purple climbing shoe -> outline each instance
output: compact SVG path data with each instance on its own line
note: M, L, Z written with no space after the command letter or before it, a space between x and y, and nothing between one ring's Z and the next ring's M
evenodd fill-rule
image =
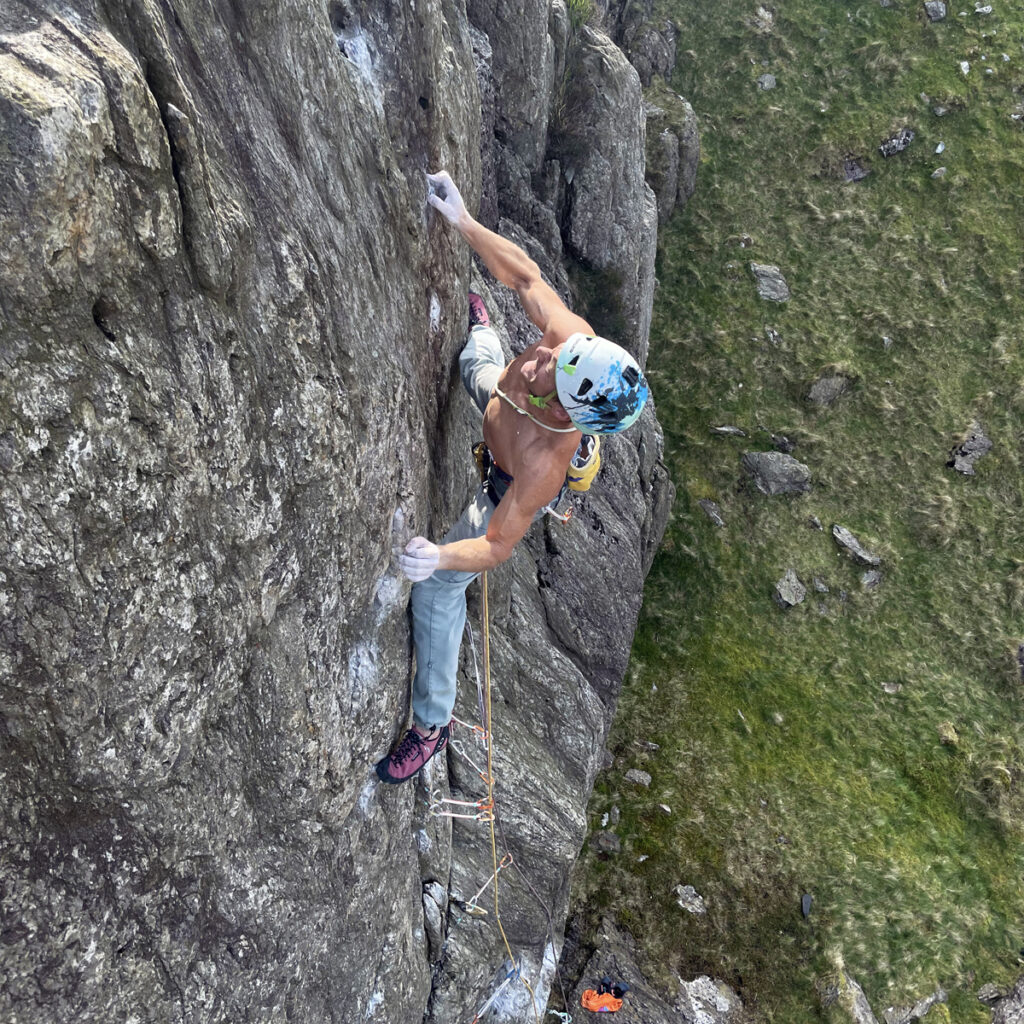
M489 317L485 306L481 297L477 293L468 292L469 314L469 325L471 330L474 326L490 326Z
M393 784L401 783L413 777L425 763L447 746L453 723L440 728L437 735L429 739L424 737L414 728L410 728L401 742L392 754L378 762L375 769L378 776L382 782Z

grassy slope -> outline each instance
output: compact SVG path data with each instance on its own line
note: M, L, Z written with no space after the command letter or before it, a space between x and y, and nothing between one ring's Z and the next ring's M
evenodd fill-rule
M701 119L703 153L697 195L662 235L650 368L671 473L680 490L674 517L651 578L612 746L618 763L599 780L591 822L617 804L625 853L604 861L589 853L578 874L579 900L595 914L610 906L640 939L653 976L706 971L730 981L768 1018L780 1021L826 1020L812 986L840 961L863 985L876 1012L946 986L953 1021L988 1020L972 992L984 981L1007 982L1019 972L1024 930L1024 766L1020 691L1010 654L1024 637L1024 359L1021 354L1024 132L1012 118L1024 78L1024 14L999 1L995 13L927 23L920 5L798 0L775 6L772 29L757 29L755 0L684 3L668 3L681 30L675 90L689 98ZM771 447L760 427L791 437L815 484L807 496L766 498L741 481L741 451ZM842 522L884 557L884 583L874 592L861 587L861 569L839 556L827 528ZM976 417L996 445L971 479L944 466L950 447ZM828 410L814 410L804 396L820 370L838 365L858 378L854 391ZM747 266L751 260L780 265L794 293L785 306L759 300ZM772 585L791 566L809 586L808 601L784 614L771 601ZM677 883L692 883L710 904L705 918L681 912L670 893ZM875 147L904 124L918 132L908 151L885 161ZM848 153L863 157L872 174L859 184L844 184L838 169ZM720 503L728 526L716 530L696 503L705 496ZM623 781L628 767L642 767L655 777L649 792ZM709 427L728 422L748 430L747 440L712 436ZM960 732L959 746L942 745L937 728L948 721ZM778 89L759 92L754 80L766 70L778 76ZM815 897L809 921L799 914L804 891ZM811 575L823 576L831 592L813 593Z

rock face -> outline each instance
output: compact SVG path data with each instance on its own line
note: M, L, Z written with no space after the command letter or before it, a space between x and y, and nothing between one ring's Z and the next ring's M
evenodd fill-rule
M473 484L467 449L479 429L452 372L464 333L471 264L466 246L425 205L424 171L446 166L486 222L521 241L568 298L566 251L582 269L577 287L601 280L618 339L643 360L648 344L656 214L643 166L645 120L637 74L606 36L572 29L562 0L448 2L208 5L191 0L80 0L60 5L23 0L0 7L0 710L2 1020L127 1021L143 1006L149 1019L446 1021L472 1017L507 972L495 922L458 912L492 873L487 826L426 814L432 795L479 793L481 781L453 750L414 786L379 788L371 769L403 728L410 666L407 594L391 553L412 531L438 536L460 511ZM605 446L601 477L568 525L542 522L490 581L499 842L516 864L498 876L509 942L542 1003L561 942L570 870L586 831L584 811L616 702L646 574L672 502L651 409L636 428ZM531 339L512 297L479 280L511 351ZM498 1020L524 1020L530 997L519 984L494 1005ZM577 121L557 120L567 67ZM466 677L457 715L476 719L474 684Z
M1011 992L993 1004L992 1024L1020 1024L1024 1019L1024 974L1018 980Z

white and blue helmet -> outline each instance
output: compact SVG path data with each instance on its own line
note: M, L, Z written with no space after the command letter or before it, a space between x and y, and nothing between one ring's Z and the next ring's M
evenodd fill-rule
M649 396L648 384L636 360L620 346L603 338L575 332L569 337L560 351L556 366L556 390L560 402L578 429L587 434L612 434L624 430L638 418Z

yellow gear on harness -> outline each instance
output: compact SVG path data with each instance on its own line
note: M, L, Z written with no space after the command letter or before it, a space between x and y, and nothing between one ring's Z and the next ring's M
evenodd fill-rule
M587 492L600 468L600 440L598 436L583 434L576 453L571 461L567 474L567 481L570 490L577 492Z

